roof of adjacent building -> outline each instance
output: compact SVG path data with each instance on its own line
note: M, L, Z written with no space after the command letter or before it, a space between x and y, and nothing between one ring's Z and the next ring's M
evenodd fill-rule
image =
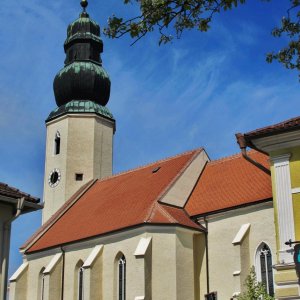
M281 133L283 132L295 130L300 128L300 116L294 118L292 118L276 124L257 129L244 134L245 138L256 138L270 135L276 133Z
M40 199L32 196L31 195L21 191L18 189L8 185L0 182L0 199L2 195L3 196L14 199L25 198L25 200L34 203L39 203L40 201Z
M159 200L174 182L179 174L183 172L203 149L201 148L133 170L101 180L97 180L84 194L80 196L78 200L72 203L60 217L53 216L52 220L40 231L41 237L34 236L34 242L26 252L33 252L97 236L104 234L109 233L143 224L177 225L197 230L205 230L201 226L192 221L184 209L173 207L160 203Z
M23 247L29 253L51 248L145 224L173 225L186 227L196 230L206 230L192 220L193 216L203 215L252 204L272 199L271 181L270 176L246 160L239 154L207 163L184 208L170 206L159 201L174 184L179 177L203 150L202 148L163 160L126 172L104 179L88 183L71 198ZM252 150L248 155L253 159L269 168L267 156Z
M271 180L270 176L246 160L240 153L232 156L209 162L205 168L185 207L188 213L193 216L209 214L217 212L222 210L229 209L267 200L272 198ZM268 157L261 153L252 150L247 153L253 159L269 169Z

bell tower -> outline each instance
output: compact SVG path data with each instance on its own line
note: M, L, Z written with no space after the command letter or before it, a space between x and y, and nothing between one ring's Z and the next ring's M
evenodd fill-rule
M43 224L83 185L92 179L105 177L112 175L113 136L115 129L115 120L106 106L109 100L111 83L108 75L102 66L101 54L103 50L103 43L100 37L100 26L90 18L86 10L88 2L83 0L81 4L83 10L78 19L68 26L67 37L64 46L66 56L64 68L56 75L53 86L57 108L51 112L46 121L47 131L44 188L44 199Z

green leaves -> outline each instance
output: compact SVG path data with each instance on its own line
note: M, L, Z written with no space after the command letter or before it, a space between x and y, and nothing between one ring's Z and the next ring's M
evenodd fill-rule
M300 8L300 0L291 0L291 7L287 12L287 16L283 17L281 21L281 26L273 29L272 34L275 37L279 38L283 36L287 37L289 40L288 44L277 52L278 53L272 52L267 54L266 60L269 64L275 60L284 65L288 69L294 69L298 70L299 74L299 81L300 79Z
M246 0L224 0L222 1L212 0L130 0L124 0L125 5L136 1L140 8L140 15L127 20L113 16L109 19L107 28L104 29L104 33L109 37L114 38L119 38L125 34L129 34L133 38L137 40L157 28L160 34L159 44L164 44L170 42L173 38L173 36L180 38L182 34L185 30L189 30L195 28L203 32L209 30L211 21L214 14L230 9L244 3Z
M266 290L263 284L262 283L257 281L255 270L253 265L250 271L250 272L245 281L245 285L246 289L245 292L238 296L237 300L274 300L274 298L267 294Z

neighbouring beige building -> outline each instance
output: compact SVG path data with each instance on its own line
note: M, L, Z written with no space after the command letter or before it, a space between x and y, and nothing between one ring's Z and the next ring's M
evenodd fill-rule
M11 228L12 222L22 214L30 212L35 211L42 208L42 204L39 204L40 200L25 193L17 189L0 182L0 299L5 300L7 295L7 278L9 259L10 240L11 232Z
M300 299L300 292L299 288L300 278L298 278L295 270L294 255L294 244L300 244L300 175L299 171L300 165L300 117L296 117L277 124L258 129L244 134L237 135L240 146L242 150L249 147L265 153L270 156L274 205L274 212L276 235L276 258L274 268L276 288L276 297L279 299Z
M269 294L274 295L275 287L273 266L277 263L276 231L269 160L267 155L253 150L214 161L210 160L205 150L201 148L112 176L113 136L116 128L113 116L105 106L109 100L110 82L100 57L103 47L98 24L91 20L85 9L88 2L82 1L83 11L78 19L68 26L68 36L64 46L66 54L65 66L57 75L54 81L54 89L57 107L46 120L47 134L45 169L43 225L21 248L24 259L23 263L10 279L10 300L88 300L151 300L175 300L234 299L245 289L244 283L251 266L255 266L258 280L264 283Z

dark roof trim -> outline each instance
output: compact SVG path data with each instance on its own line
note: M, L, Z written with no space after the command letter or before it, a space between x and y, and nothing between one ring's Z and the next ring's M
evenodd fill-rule
M299 129L300 129L300 116L294 118L292 118L276 124L257 129L244 134L246 140L250 139L254 139L273 135L276 134L292 131Z
M251 206L267 202L269 202L273 201L273 198L269 198L267 199L259 200L254 202L248 203L247 203L240 205L230 207L222 209L209 212L204 213L191 216L191 218L194 220L203 217L210 216L216 214L217 214L234 210Z
M14 199L25 198L25 200L31 202L35 203L39 203L40 201L40 199L32 196L31 195L21 191L18 189L10 186L4 183L0 182L0 200L2 197L6 197Z
M36 203L26 200L25 199L24 207L22 211L22 214L38 210L42 209L45 206L42 204ZM15 208L17 207L18 201L21 198L12 198L0 195L0 203L3 203L11 206Z
M191 230L191 231L206 232L206 229L201 225L197 223L194 223L199 226L199 229L176 223L154 223L141 223L139 224L138 224L126 227L108 232L98 235L92 236L85 238L68 242L63 244L59 244L54 246L47 247L40 250L32 251L29 250L31 249L25 251L25 254L33 254L65 246L77 243L78 242L82 242L94 239L95 238L104 237L108 236L112 234L124 232L131 229L148 226L154 227L158 226L169 227L179 227Z

